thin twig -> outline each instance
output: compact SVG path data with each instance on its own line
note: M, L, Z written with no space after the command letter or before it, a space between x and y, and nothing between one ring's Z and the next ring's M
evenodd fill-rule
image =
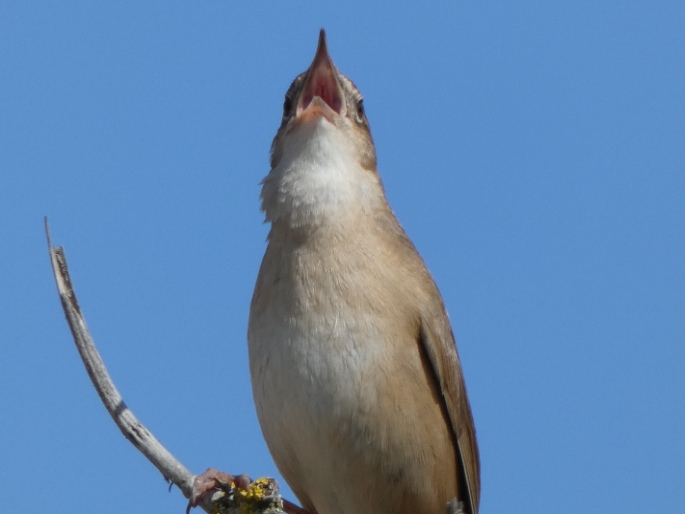
M191 497L194 475L172 455L137 418L125 403L110 377L102 359L98 352L79 307L75 292L71 281L63 248L52 246L47 218L45 218L45 228L54 277L64 312L78 350L90 378L105 407L125 437L161 472L165 479L178 487L187 499Z
M50 235L47 217L45 219L45 230L53 272L62 306L74 340L90 379L108 412L125 437L159 470L167 481L179 488L186 498L190 499L194 492L193 488L196 477L173 456L138 419L127 406L110 377L95 345L80 309L68 269L63 247L53 247ZM242 512L245 506L251 506L250 511L273 514L309 514L289 501L282 501L278 491L278 485L273 478L257 479L245 491L232 484L223 484L215 490L213 494L201 495L199 507L208 512Z

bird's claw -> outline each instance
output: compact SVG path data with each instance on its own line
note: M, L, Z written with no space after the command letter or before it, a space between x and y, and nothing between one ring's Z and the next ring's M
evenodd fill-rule
M213 468L208 468L205 472L194 477L193 484L193 490L185 514L189 514L190 509L199 505L215 492L222 491L227 493L232 489L238 488L243 489L247 489L252 482L249 476L245 474L235 476L227 473L221 472Z

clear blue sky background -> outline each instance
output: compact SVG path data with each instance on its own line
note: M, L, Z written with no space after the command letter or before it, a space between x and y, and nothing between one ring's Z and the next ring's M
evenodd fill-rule
M389 200L435 276L453 320L477 424L482 460L482 513L627 513L682 512L685 497L685 5L682 1L535 2L345 3L130 2L3 2L0 7L0 484L3 512L182 513L184 501L118 432L100 404L75 351L55 293L42 226L43 215L49 216L55 242L65 246L83 310L109 369L129 405L170 450L196 473L210 466L254 476L277 475L256 421L247 369L246 330L249 303L267 232L258 208L259 182L268 171L268 151L281 117L282 96L293 77L310 64L320 26L327 29L333 59L363 90Z

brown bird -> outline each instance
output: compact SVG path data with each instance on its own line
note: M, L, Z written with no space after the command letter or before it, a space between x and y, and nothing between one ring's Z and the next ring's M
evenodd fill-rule
M250 365L254 398L263 434L279 470L307 511L319 514L413 514L478 513L480 483L478 451L473 420L451 326L441 296L423 260L400 225L386 199L376 165L376 154L360 92L335 66L329 54L323 29L311 67L296 78L285 95L282 121L271 148L271 171L263 182L262 209L271 226L252 301L248 332Z

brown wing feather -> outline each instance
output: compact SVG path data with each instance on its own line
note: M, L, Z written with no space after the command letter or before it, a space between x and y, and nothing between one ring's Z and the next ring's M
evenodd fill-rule
M480 494L480 463L473 419L453 334L444 307L436 309L441 315L428 317L424 316L421 320L421 342L434 370L442 391L442 397L449 416L457 444L457 455L461 473L459 480L461 492L468 514L478 514Z

